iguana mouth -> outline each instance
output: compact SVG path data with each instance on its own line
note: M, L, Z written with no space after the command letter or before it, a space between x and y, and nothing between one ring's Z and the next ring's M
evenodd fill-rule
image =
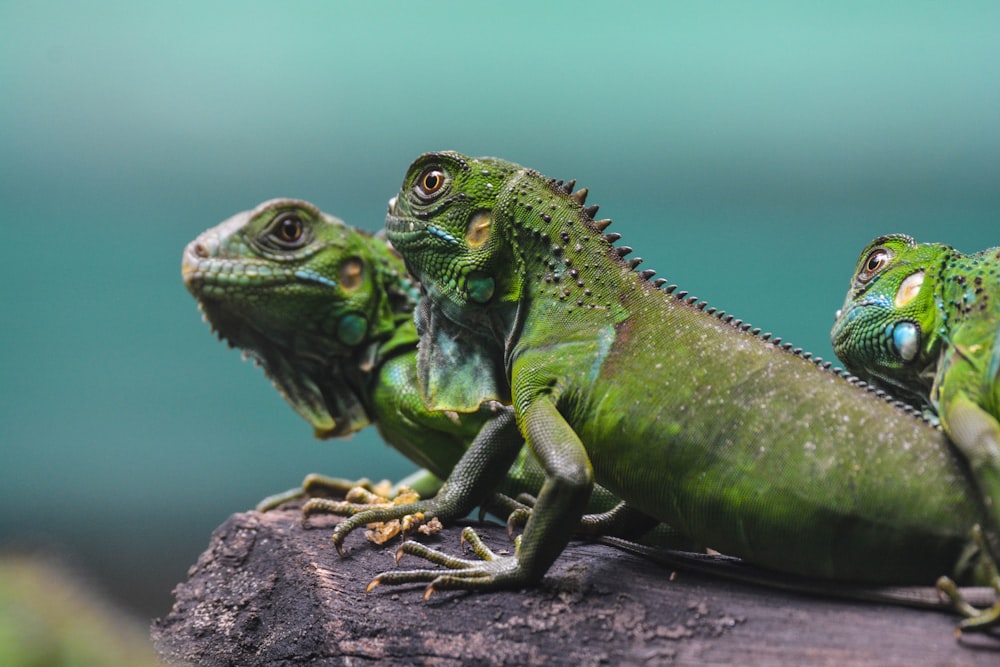
M396 198L392 198L385 222L386 233L394 248L401 250L416 247L422 240L426 240L428 230L426 225L407 217L396 217Z
M294 280L324 284L330 284L330 281L311 271L291 269L276 269L264 262L256 262L243 259L238 260L211 256L205 245L196 240L186 247L182 259L182 276L186 287L195 297L200 298L212 287L223 287L236 284L242 288L253 287L268 287L278 285L285 285Z
M835 326L832 331L831 340L835 349L846 342L853 333L856 320L868 308L879 308L886 311L890 310L890 304L887 298L877 294L867 296L860 300L846 303L842 308L837 310L835 314Z

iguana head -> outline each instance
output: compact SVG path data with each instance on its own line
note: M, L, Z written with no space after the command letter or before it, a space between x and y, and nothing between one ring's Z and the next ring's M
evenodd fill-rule
M453 152L424 154L414 162L408 171L399 195L390 201L386 227L389 240L406 258L413 271L435 275L431 289L461 315L455 319L466 320L485 307L519 299L517 280L508 280L510 264L515 259L501 237L503 230L494 224L494 212L501 194L521 167L493 158L468 158Z
M954 252L952 248L939 244L918 244L909 236L896 234L878 237L861 252L843 308L837 311L831 339L835 352L851 373L921 403L927 402L940 347L941 310L936 297L936 289L944 263Z
M572 265L577 257L614 255L615 266L628 271L642 260L620 261L625 252L613 253L609 238L601 234L611 220L594 221L597 206L584 207L587 190L572 191L575 182L556 181L527 168L496 158L469 158L453 151L423 154L410 166L398 195L390 200L385 226L389 240L404 257L415 277L425 276L430 279L423 287L440 303L445 305L458 321L471 322L487 313L521 301L526 282L534 282L525 272L543 270L541 280L569 278L567 288L576 296L591 297L591 290L575 292L582 266Z
M636 260L626 263L620 259L630 248L613 249L610 238L601 233L610 221L593 221L597 206L584 207L587 189L572 192L573 182L556 181L524 167L496 158L470 158L451 151L423 154L409 167L399 194L390 201L386 221L387 235L427 294L418 311L418 327L421 331L420 370L427 406L460 411L475 410L478 399L507 400L505 360L530 302L545 303L546 325L559 331L564 322L559 318L588 308L620 316L617 294L612 286L617 274L634 274ZM574 324L588 327L588 337L599 316Z
M236 215L204 233L188 245L183 253L182 272L186 288L195 296L208 322L219 336L257 360L289 404L314 427L317 437L341 436L357 431L370 422L364 406L367 376L380 355L382 344L396 334L398 323L408 321L415 297L401 261L383 243L300 200L275 199Z

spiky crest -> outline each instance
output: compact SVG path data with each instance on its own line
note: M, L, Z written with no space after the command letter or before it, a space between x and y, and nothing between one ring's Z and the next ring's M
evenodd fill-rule
M451 165L460 173L468 173L473 163L480 162L478 174L494 173L499 182L510 177L505 192L509 197L509 205L522 207L523 211L540 219L541 224L525 228L524 242L539 243L533 257L548 257L542 261L544 284L553 285L551 293L560 300L568 299L571 284L558 285L564 274L582 289L583 280L571 263L570 251L577 252L581 244L569 245L571 237L567 228L560 231L551 228L558 206L557 201L546 201L543 212L544 186L532 193L531 178L541 178L555 198L565 197L579 213L565 221L571 227L577 220L588 231L597 231L596 237L586 234L603 246L607 258L628 271L637 273L641 283L674 296L684 306L706 312L739 331L758 337L774 347L811 361L824 370L830 370L829 365L776 338L709 306L671 284L662 279L654 279L654 271L637 271L641 258L626 259L633 249L627 245L615 246L622 234L604 231L611 223L610 219L594 219L600 207L583 205L590 191L586 187L573 192L576 183L541 177L537 172L495 158L470 158L451 152L425 154L414 162L407 174L401 194L405 198L392 200L385 225L394 239L404 243L422 236L412 228L414 221L425 219L426 211L413 214L408 222L403 223L409 206L425 209L432 203L443 206L465 206L466 199L461 197L439 201L438 191L448 193L448 174L440 171L443 165ZM455 275L435 286L444 290L466 289L473 281L476 296L471 298L468 291L463 298L484 305L495 295L493 279L472 269L472 281L466 275ZM430 236L439 238L443 248L463 246L457 239L458 228L448 232L436 227ZM428 174L433 177L429 183L433 191L420 196L416 193L416 177ZM507 307L516 302L516 284L510 283L503 287L508 291L497 303ZM591 295L588 289L574 302L579 306ZM504 327L509 325L506 314L500 316ZM521 245L517 251L523 253L528 245ZM396 208L401 206L402 218L397 214ZM846 379L859 387L857 379ZM485 392L472 392L479 396L487 396ZM907 410L911 414L922 415L914 410ZM422 246L418 253L428 253ZM846 374L833 371L842 378ZM470 313L482 312L471 308Z
M678 291L678 284L668 284L665 278L653 278L656 274L655 270L648 269L637 272L641 280L651 283L653 287L673 296L680 302L709 314L741 331L749 334L768 342L778 349L810 361L823 371L830 372L857 387L888 403L897 409L922 421L933 424L920 408L897 398L880 388L869 384L839 367L834 367L832 363L798 347L756 327L722 311L708 305L708 302L689 295L688 291ZM620 262L634 270L644 260L640 258L624 259L635 250L629 246L614 246L622 237L621 233L612 232L601 235L613 248L613 255ZM582 209L592 223L601 233L612 223L611 219L593 220L599 206L595 205ZM573 200L582 205L589 191L586 187L577 192L583 194L578 198L573 194Z

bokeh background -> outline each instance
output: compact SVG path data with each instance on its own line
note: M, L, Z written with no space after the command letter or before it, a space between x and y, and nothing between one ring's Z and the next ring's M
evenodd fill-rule
M409 162L423 151L446 148L502 156L562 179L576 178L645 263L692 294L829 359L828 331L861 248L877 234L900 231L973 251L1000 243L1000 3L732 2L701 3L377 2L2 2L0 6L0 424L0 546L42 545L61 553L130 610L146 620L169 611L172 585L182 580L218 523L268 494L297 484L307 471L396 479L413 468L368 431L349 441L317 442L259 372L210 336L179 276L181 248L204 228L272 196L302 197L362 228L376 230Z

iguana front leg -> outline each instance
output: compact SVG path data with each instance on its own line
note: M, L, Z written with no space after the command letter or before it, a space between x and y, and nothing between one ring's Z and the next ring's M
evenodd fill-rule
M593 486L593 475L589 459L579 438L559 412L550 397L538 397L527 406L521 418L527 440L546 472L546 478L523 534L515 542L514 556L500 557L485 547L472 529L463 530L463 541L470 541L481 560L455 558L410 541L404 543L398 552L418 556L454 571L426 570L397 571L380 574L370 584L369 589L382 584L392 585L428 581L425 597L437 590L453 589L482 590L520 587L538 582L564 548L577 526ZM459 471L458 466L446 486Z
M1000 422L963 394L950 392L954 395L943 394L941 416L943 426L954 444L968 463L973 479L982 501L985 525L975 527L975 538L980 547L987 580L997 592L999 600L991 607L979 609L965 602L949 578L942 576L937 586L950 597L956 610L968 617L958 625L962 630L974 630L984 628L1000 622L1000 575L996 566L1000 555L1000 485Z
M421 514L425 517L436 517L443 521L459 518L467 514L484 501L502 481L516 458L523 443L512 411L498 411L495 417L487 422L435 497L404 504L375 506L350 503L338 503L333 511L351 515L334 529L333 540L338 552L342 552L342 545L348 534L358 527L371 523L385 522L404 518L411 515ZM330 511L330 507L320 499L313 499L303 507L304 516L320 511Z
M992 605L981 608L977 608L959 588L953 580L946 576L940 577L937 583L937 589L949 599L954 610L967 618L959 623L959 630L985 630L1000 621L1000 574L998 570L996 561L988 552L980 526L976 525L973 529L973 538L979 545L981 550L982 568L985 572L983 577L990 585L996 593L996 600Z

